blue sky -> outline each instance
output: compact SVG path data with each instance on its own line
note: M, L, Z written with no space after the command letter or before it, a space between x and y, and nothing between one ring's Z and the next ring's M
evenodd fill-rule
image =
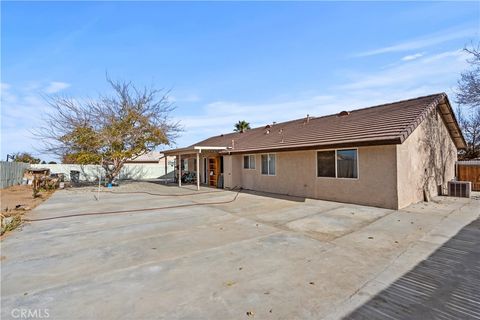
M176 145L183 146L210 136L231 131L235 122L245 120L256 126L302 117L308 114L316 116L443 91L449 94L452 100L459 73L467 67L465 54L461 49L472 41L479 41L480 19L480 4L475 2L257 2L1 2L1 107L2 161L8 152L33 151L40 144L32 136L30 129L41 125L41 114L48 109L41 96L45 94L61 94L76 98L94 97L109 90L105 80L106 70L112 78L132 81L136 84L172 88L172 97L178 107L173 114L173 118L180 120L185 130ZM51 155L41 155L42 160L53 159Z

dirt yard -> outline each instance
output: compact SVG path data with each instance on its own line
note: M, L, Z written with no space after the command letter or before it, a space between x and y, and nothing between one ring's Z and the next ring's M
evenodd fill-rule
M18 214L22 214L34 208L41 203L47 199L52 195L53 191L40 191L38 197L33 198L32 186L26 185L19 185L15 186L9 187L5 189L0 189L1 205L1 214L7 217Z

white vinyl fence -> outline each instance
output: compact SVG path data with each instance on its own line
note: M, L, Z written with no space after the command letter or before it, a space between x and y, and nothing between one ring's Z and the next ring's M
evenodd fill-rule
M6 188L10 186L20 184L22 181L25 169L27 169L30 165L26 163L0 161L0 188Z
M21 184L25 169L30 168L49 168L51 173L63 173L66 181L70 181L71 177L70 175L72 171L79 171L79 181L98 181L99 175L103 181L105 177L103 167L96 165L59 164L29 164L25 163L0 161L0 188L6 188L13 185ZM119 180L134 180L157 179L172 179L174 169L173 162L168 161L167 170L165 174L165 167L164 163L149 163L141 164L131 163L125 164L119 176Z
M119 178L121 180L134 180L155 179L159 178L164 179L173 177L173 171L174 169L173 164L169 163L167 167L167 174L165 174L165 168L164 163L149 163L141 164L129 163L124 165L120 173ZM71 171L79 171L79 181L98 181L99 175L103 181L105 174L103 168L98 165L59 164L35 164L31 167L38 168L46 168L50 169L51 173L64 173L66 182L71 180Z

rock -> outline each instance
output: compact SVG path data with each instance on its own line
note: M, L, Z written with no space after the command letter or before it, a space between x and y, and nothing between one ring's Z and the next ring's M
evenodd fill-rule
M9 217L5 217L3 220L3 225L5 226L10 224L13 220L13 216Z

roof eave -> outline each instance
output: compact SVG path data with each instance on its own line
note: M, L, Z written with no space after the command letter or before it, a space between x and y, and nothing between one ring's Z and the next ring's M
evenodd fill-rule
M452 140L457 148L458 149L465 149L467 145L457 121L454 113L449 101L446 93L438 94L438 97L411 123L404 129L401 135L401 143L403 143L410 135L427 117L430 113L438 107L443 120L445 121L445 124Z
M441 116L444 120L450 135L455 144L458 149L463 150L467 148L467 144L457 120L454 112L452 107L446 94L443 101L439 104Z
M233 154L256 153L278 152L285 151L292 151L315 150L329 149L344 148L353 148L358 147L371 146L392 145L401 144L402 142L400 137L394 137L376 140L356 141L344 142L340 143L320 144L295 145L293 146L280 146L268 148L254 149L229 149L224 151L224 153Z
M162 152L166 155L171 155L169 156L176 155L189 154L196 153L200 153L203 151L211 151L220 152L228 149L228 147L208 146L202 146L194 145L189 147L173 149L164 151Z

